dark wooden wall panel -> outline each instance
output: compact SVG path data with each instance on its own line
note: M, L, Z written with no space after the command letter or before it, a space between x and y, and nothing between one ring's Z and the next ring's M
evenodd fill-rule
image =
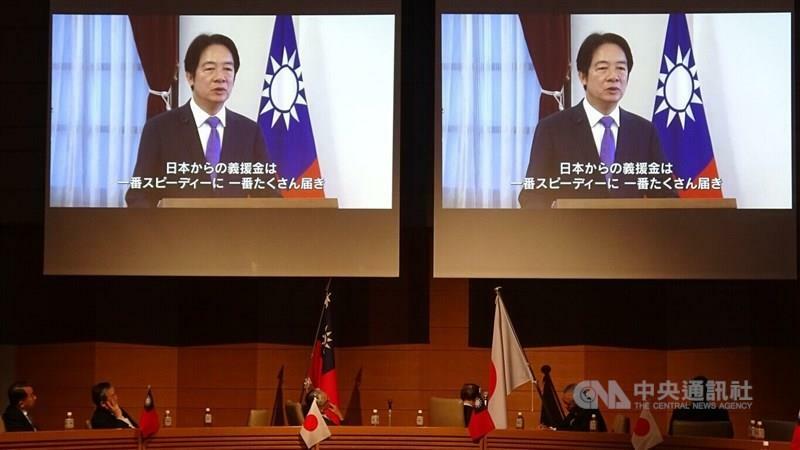
M204 407L212 408L215 426L244 426L250 409L271 409L274 405L280 368L284 369L283 399L298 400L309 357L310 346L253 343L178 347L91 342L87 343L19 346L17 352L17 374L34 382L41 399L34 416L44 428L60 429L66 409L74 410L79 420L91 414L89 387L104 378L116 384L124 407L137 418L140 413L146 386L152 383L160 413L172 408L177 427L202 426ZM386 424L387 399L393 399L393 425L412 425L418 408L427 416L430 396L457 397L462 384L469 381L488 386L489 349L466 346L468 326L466 280L434 280L430 305L431 343L336 348L336 362L342 411L368 424L371 408L379 408L382 422ZM751 415L761 418L792 417L796 394L780 389L797 379L795 352L784 348L740 347L684 350L652 350L599 346L576 345L526 348L526 353L539 380L541 365L550 364L557 390L584 379L617 380L634 403L632 385L643 380L656 383L668 380L679 382L700 374L723 380L750 380L754 387L754 411L731 412L737 435L742 436ZM537 396L531 397L531 386L526 386L512 393L508 401L510 418L522 411L529 427L537 424L542 405ZM619 412L600 408L609 426L618 413L635 420L637 413L632 411ZM670 413L654 410L656 421L666 431ZM360 372L359 405L350 402Z

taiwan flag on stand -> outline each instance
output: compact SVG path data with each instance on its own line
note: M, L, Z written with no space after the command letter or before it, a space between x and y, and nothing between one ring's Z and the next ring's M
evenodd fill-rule
M684 187L691 180L692 185L697 187L678 190L680 196L690 198L722 198L722 190L700 186L701 179L715 180L719 178L700 89L700 83L685 14L675 13L669 15L652 121L658 132L661 144L667 161L673 164L673 176L684 180Z
M322 181L308 107L302 71L293 23L291 15L278 15L275 22L264 79L257 122L262 130L270 157L277 167L277 179L285 179L287 188L281 190L282 197L303 198L324 198L324 189L315 189L308 185L309 179L312 186Z
M147 438L155 434L160 429L160 423L158 415L155 409L154 399L152 393L151 387L148 385L148 391L145 399L144 408L139 421L142 438Z
M335 365L334 350L334 337L330 304L331 304L330 293L327 293L323 305L323 316L319 332L312 351L312 359L309 371L308 376L313 386L320 389L326 393L330 402L338 406L339 402L337 380ZM339 417L329 409L324 415L335 424L341 423Z

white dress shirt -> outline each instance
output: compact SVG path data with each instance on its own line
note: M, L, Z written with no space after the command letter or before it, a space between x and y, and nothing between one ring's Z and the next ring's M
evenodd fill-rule
M123 416L123 417L117 419L127 424L129 428L135 428L132 424L129 419ZM209 132L210 134L210 131Z
M32 427L33 427L34 431L38 431L33 423L30 418L27 411L25 410L21 410L26 419Z

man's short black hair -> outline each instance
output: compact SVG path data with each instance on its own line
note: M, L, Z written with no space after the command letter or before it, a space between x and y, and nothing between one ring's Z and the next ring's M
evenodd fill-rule
M232 55L234 63L234 74L238 73L240 65L240 58L235 44L229 37L219 34L207 35L209 34L200 34L192 41L187 50L184 61L185 71L189 73L194 77L198 66L200 57L207 47L217 44L225 46L229 50Z
M19 403L27 398L28 394L25 390L25 387L30 387L30 384L22 381L20 381L12 384L8 389L7 394L8 392L9 405L16 407Z
M473 383L465 383L462 387L460 393L460 399L463 401L473 401L477 399L480 395L480 388L477 384Z
M95 405L99 407L101 406L102 402L106 401L107 397L107 391L112 387L111 383L105 381L95 384L92 388L92 400Z
M612 33L598 34L600 33L592 33L584 40L579 49L576 62L577 71L586 75L591 65L593 54L601 45L609 43L619 46L625 54L627 61L627 67L629 74L632 70L633 64L633 56L629 44L622 36Z

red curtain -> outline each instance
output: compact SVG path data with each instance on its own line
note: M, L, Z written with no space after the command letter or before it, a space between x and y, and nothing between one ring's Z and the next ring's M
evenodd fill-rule
M166 91L172 88L172 107L176 104L177 77L179 73L178 44L178 15L129 15L134 37L145 75L150 89L156 91ZM148 119L166 110L166 105L160 96L151 94L148 99L147 112Z
M554 91L558 91L565 87L565 94L568 93L569 83L569 15L561 13L539 13L535 14L519 14L523 31L542 89ZM558 111L558 103L551 95L541 95L539 119ZM568 96L564 96L565 107L568 106Z

